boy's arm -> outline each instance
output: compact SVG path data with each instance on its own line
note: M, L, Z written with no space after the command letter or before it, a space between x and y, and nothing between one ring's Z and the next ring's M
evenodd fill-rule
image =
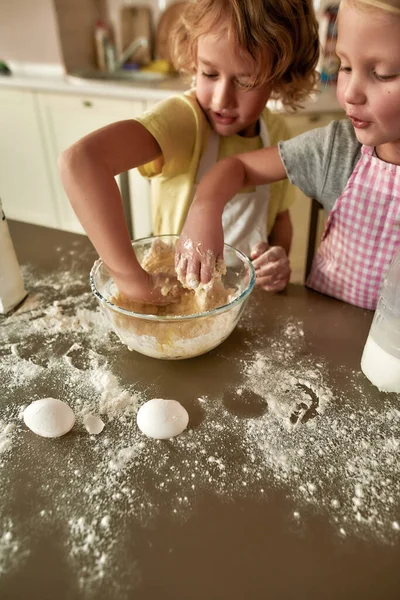
M159 303L165 301L159 290L154 289L154 283L149 275L141 268L131 247L130 238L124 215L120 192L114 177L118 174L160 157L161 153L160 147L152 135L139 123L133 120L128 120L115 123L89 134L64 151L59 160L61 179L74 211L114 280L120 292L129 297L138 301Z
M227 203L240 189L270 183L284 179L287 175L277 147L269 147L223 159L216 164L205 176L199 184L195 198L191 206L177 246L176 260L178 279L185 284L187 280L207 283L212 277L216 261L223 257L223 244L222 213Z

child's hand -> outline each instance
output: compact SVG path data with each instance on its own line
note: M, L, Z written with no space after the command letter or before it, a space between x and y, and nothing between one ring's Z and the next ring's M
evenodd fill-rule
M114 280L120 293L127 298L136 302L145 304L164 305L178 301L182 289L177 279L167 274L154 274L152 275L140 268L140 272L136 272L129 280L120 278L114 275Z
M223 250L224 238L221 218L201 218L205 215L197 214L195 210L191 210L176 246L175 253L175 266L178 279L185 288L196 289L200 283L205 284L211 280L215 272L216 267L220 264L223 259Z
M261 242L252 248L251 252L251 256L256 273L256 285L267 291L281 291L285 288L289 281L291 272L289 260L285 251L282 247L278 246L269 247L268 242Z

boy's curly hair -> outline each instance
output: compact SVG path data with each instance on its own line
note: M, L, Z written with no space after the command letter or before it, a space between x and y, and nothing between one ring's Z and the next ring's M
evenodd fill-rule
M285 106L295 109L313 91L318 80L318 75L315 69L319 54L318 25L311 0L195 0L188 3L171 36L171 49L175 67L181 72L193 75L197 69L197 47L199 37L212 32L230 36L236 43L239 51L247 51L254 60L256 74L248 87L254 87L268 82L271 87L271 98L280 99Z

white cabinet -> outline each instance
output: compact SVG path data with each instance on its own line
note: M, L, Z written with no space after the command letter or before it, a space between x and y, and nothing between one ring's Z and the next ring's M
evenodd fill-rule
M65 230L76 232L84 232L71 207L60 180L57 164L58 155L73 143L85 135L97 129L116 121L136 117L145 110L145 102L128 100L121 100L86 97L73 95L49 94L41 92L39 96L39 105L42 128L48 155L48 160L52 184L55 191L54 199L59 215L58 227ZM133 195L135 190L131 189Z
M54 201L54 194L45 153L42 133L38 117L37 97L30 91L5 90L0 92L0 195L2 199L5 212L9 218L22 220L27 222L49 226L55 226L59 221L58 208Z
M129 173L130 201L131 216L133 229L134 238L137 239L151 235L152 231L151 202L151 184L149 180L141 176L137 169L132 169ZM146 102L145 110L149 110L159 102L150 100Z
M52 92L14 89L2 89L0 95L0 193L6 214L9 218L79 233L83 230L70 205L61 183L57 163L58 158L63 150L88 133L118 120L135 118L157 102L147 100L145 90L142 99L117 99ZM128 217L134 238L149 236L152 230L150 196L150 183L135 169L117 178L123 197L125 211Z

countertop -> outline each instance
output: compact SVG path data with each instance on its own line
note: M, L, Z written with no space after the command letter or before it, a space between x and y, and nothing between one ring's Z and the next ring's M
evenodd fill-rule
M16 312L0 320L0 343L2 390L0 398L0 597L9 600L81 600L90 598L114 600L238 600L259 598L309 600L398 600L400 592L400 523L399 397L378 392L359 371L360 359L373 314L294 285L276 296L255 289L236 329L222 345L206 355L186 361L161 361L128 351L108 328L89 291L88 272L96 256L86 237L11 221L10 227L29 293L28 300ZM158 442L145 438L136 428L135 411L144 401L154 397L175 398L190 412L189 429L173 440ZM56 441L38 437L27 429L20 418L22 408L34 399L55 396L72 405L78 421L70 433ZM81 419L89 411L103 416L105 429L99 436L88 436Z
M74 95L83 95L121 99L136 99L161 100L175 94L185 91L188 87L179 77L172 77L161 81L143 82L118 82L112 81L106 82L81 79L78 83L71 83L67 75L32 75L26 74L17 76L0 76L0 88L11 89L18 89Z
M71 83L67 75L41 75L36 72L35 74L21 74L17 76L0 76L0 89L15 89L78 95L92 96L121 99L142 99L158 101L179 93L183 93L189 87L187 82L179 77L172 77L162 81L119 83L113 81L107 82L82 80L78 83ZM341 110L337 100L335 86L325 86L318 95L304 103L304 108L298 110L299 114L329 113ZM275 112L284 112L279 102L271 101L267 105Z

